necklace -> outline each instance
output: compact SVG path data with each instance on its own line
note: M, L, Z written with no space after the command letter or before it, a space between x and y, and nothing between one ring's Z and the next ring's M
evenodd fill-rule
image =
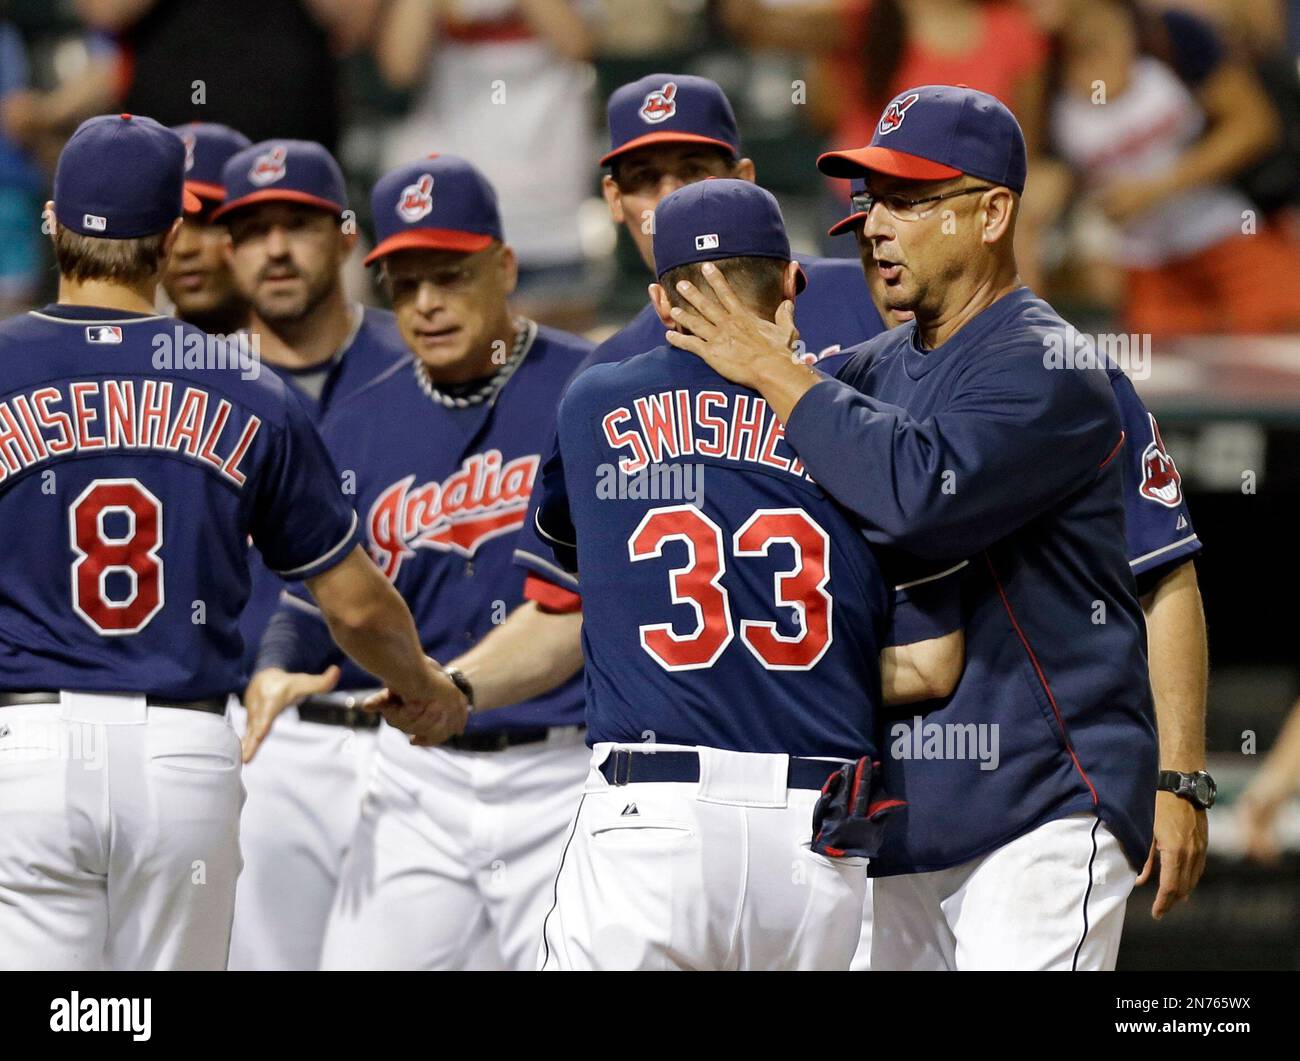
M430 378L426 367L417 359L414 364L416 379L423 393L433 401L445 408L460 409L475 407L491 400L504 386L518 368L532 344L538 328L534 321L522 317L514 320L515 336L511 353L493 376L472 392L463 395L453 396L438 388Z

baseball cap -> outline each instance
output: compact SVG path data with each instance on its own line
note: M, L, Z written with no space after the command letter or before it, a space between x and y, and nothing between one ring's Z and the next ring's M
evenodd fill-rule
M82 235L108 239L131 239L165 232L183 212L199 212L202 203L183 189L185 149L179 136L150 118L128 114L95 116L82 122L63 147L56 169L53 195L55 215L62 227Z
M989 94L963 86L933 85L910 88L897 95L884 109L868 147L824 153L817 160L818 169L829 177L856 178L873 171L902 178L925 181L948 179L967 174L1022 193L1027 173L1026 147L1020 125L1005 105ZM842 220L829 231L833 235L847 230L863 217L860 212Z
M226 189L225 199L212 216L216 219L242 207L263 202L282 201L306 204L340 215L346 208L345 182L341 171L333 156L319 143L299 140L271 140L255 144L230 157L221 170L221 183Z
M678 189L660 201L655 211L653 240L656 274L660 277L681 265L745 256L762 257L791 261L792 256L779 205L771 193L751 182L727 178L710 178ZM796 289L802 292L807 282L800 268Z
M698 76L660 73L650 75L620 87L611 94L607 106L611 148L600 160L602 167L624 153L655 143L706 143L722 148L733 158L739 155L739 136L735 115L725 94L714 81Z
M367 265L397 250L422 248L474 252L504 239L495 190L481 172L461 156L434 154L400 167L380 177L372 193L372 211L378 244L364 259Z
M222 169L226 161L235 154L252 145L251 140L240 132L221 124L196 121L171 128L181 139L185 149L185 188L201 200L218 203L225 198L225 189L221 182Z

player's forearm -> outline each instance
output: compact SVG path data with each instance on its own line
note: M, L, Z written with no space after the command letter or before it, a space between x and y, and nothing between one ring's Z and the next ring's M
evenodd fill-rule
M428 686L428 661L424 654L414 622L402 598L358 546L348 559L325 573L307 581L307 586L321 608L332 637L345 654L400 696L407 697Z
M1150 676L1158 728L1161 769L1193 772L1205 769L1205 710L1208 679L1208 659L1205 619L1194 566L1189 560L1164 577L1143 601L1147 624Z
M960 678L964 664L964 635L961 630L947 635L905 645L887 646L880 654L882 694L883 703L889 706L942 698L951 694Z
M474 689L476 711L484 711L521 702L548 692L569 680L582 667L581 612L555 613L542 611L535 602L529 600L514 610L505 621L470 650L451 662L464 673Z

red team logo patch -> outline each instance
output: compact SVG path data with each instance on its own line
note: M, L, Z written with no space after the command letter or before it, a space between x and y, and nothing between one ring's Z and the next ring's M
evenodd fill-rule
M1139 491L1142 496L1171 509L1179 507L1182 501L1181 488L1181 477L1173 459L1166 449L1154 416L1148 413L1153 439L1145 448L1142 460L1143 478Z
M639 113L644 121L651 124L657 124L673 116L676 112L675 96L677 89L676 83L668 82L659 90L648 93L644 100Z
M408 476L386 488L372 505L367 520L371 554L388 579L395 579L404 560L415 555L415 549L430 548L472 557L483 542L518 529L525 519L530 495L540 461L539 455L529 455L504 463L499 449L465 458L460 469L443 481L414 486L415 475Z
M881 135L885 135L895 130L901 125L907 111L919 98L919 94L911 94L902 99L891 101L879 121L879 131Z
M400 194L397 209L398 216L408 224L415 223L429 214L432 209L432 193L434 185L434 177L428 174L422 174L417 183L406 186Z
M286 158L286 149L282 146L276 146L269 151L257 157L249 171L248 178L252 183L258 186L264 186L276 182L284 177L286 170L285 162Z

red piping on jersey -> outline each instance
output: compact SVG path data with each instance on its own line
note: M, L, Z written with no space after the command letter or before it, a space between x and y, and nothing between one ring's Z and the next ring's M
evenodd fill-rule
M1101 463L1098 468L1099 471L1105 468L1110 462L1121 450L1126 440L1126 433L1122 430L1120 438L1116 445L1110 453Z
M582 602L580 595L530 572L526 577L523 594L525 599L537 603L543 612L566 614L570 614L581 610Z
M1019 624L987 551L983 555L1004 607L1046 693L1068 752L1074 766L1084 781L1091 794L1095 805L1099 805L1099 798L1096 790L1077 757L1057 703L1048 681L1027 638Z

